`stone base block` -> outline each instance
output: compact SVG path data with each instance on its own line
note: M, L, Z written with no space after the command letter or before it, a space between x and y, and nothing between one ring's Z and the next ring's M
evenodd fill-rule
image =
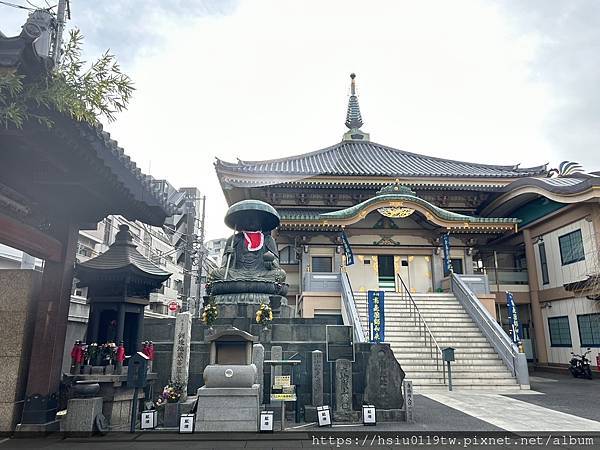
M181 412L181 403L166 403L163 408L164 410L164 417L163 426L166 428L175 428L179 427L179 419Z
M361 412L359 411L333 411L332 418L333 422L342 422L357 423L362 421Z
M317 409L315 406L306 405L304 408L304 419L306 423L314 422L318 422Z
M195 430L199 432L216 432L229 431L258 432L259 406L259 385L255 384L250 388L210 388L202 387L197 391L198 405L196 416Z
M36 424L23 423L19 423L16 427L15 431L17 432L17 437L39 437L42 435L53 433L60 431L60 423L58 420L55 420L44 423Z
M406 412L401 409L376 409L376 416L377 422L402 422L406 421Z
M68 401L67 410L67 414L63 429L65 432L86 433L92 434L94 430L94 425L96 417L102 413L103 403L103 397L93 397L91 398L73 398Z

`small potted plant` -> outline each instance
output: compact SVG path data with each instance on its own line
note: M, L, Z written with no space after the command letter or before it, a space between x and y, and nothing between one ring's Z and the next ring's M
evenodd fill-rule
M218 316L218 309L214 301L215 300L208 300L203 309L202 316L202 321L208 326L210 330L212 330L212 326L215 322Z
M173 382L169 382L163 389L156 402L156 406L164 408L164 416L163 423L164 427L179 427L180 404L179 402L183 392L183 388L181 384Z
M272 308L266 303L261 303L259 308L256 313L256 323L263 325L263 330L267 330L269 325L273 319L273 315Z

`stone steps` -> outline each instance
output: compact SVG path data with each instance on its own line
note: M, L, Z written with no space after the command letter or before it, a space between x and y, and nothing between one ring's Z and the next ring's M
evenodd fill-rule
M490 349L493 347L483 337L483 341L475 341L476 338L469 338L469 340L451 339L446 337L437 339L440 346L442 343L448 346L455 345L455 355L457 351L466 350L462 344L468 344L470 349L480 351L483 349ZM415 344L429 345L428 340L415 338L416 339L410 339L402 340L394 339L390 344L394 347L399 347L414 348ZM388 336L386 333L386 341L391 340L393 336Z
M423 335L420 333L416 330L408 330L404 328L395 327L390 329L389 330L386 323L385 331L385 335L396 336L400 337L403 336L407 336L413 337ZM481 333L476 330L465 330L461 329L460 331L453 331L451 336L468 337L480 337Z
M468 390L483 389L501 390L518 388L516 380L466 311L452 294L419 294L413 296L419 310L441 348L449 346L455 348L456 361L452 363L453 385L460 389ZM426 392L430 389L445 389L440 357L438 367L435 358L423 335L419 333L418 323L411 317L408 305L397 293L386 292L385 309L385 339L390 346L406 374L406 380L412 380L417 392ZM355 300L362 325L367 325L366 295L355 295Z

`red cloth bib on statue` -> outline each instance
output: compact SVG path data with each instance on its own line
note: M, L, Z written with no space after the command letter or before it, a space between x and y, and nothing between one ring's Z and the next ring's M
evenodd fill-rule
M263 247L264 243L264 234L260 231L242 231L244 238L245 245L248 250L253 252L259 250Z

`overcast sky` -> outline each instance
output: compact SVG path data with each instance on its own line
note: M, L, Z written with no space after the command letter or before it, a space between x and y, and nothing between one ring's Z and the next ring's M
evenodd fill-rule
M600 169L600 3L596 0L455 0L451 1L251 0L71 0L71 25L81 29L86 38L85 47L89 59L108 48L117 55L125 71L134 79L137 90L128 110L106 127L145 172L168 180L177 187L197 186L208 196L208 239L229 234L222 221L226 206L213 167L215 157L230 161L267 159L312 151L339 142L345 130L344 124L350 73L355 72L365 130L375 142L419 153L484 163L536 165L574 159L590 171ZM28 12L0 5L0 29L7 35L17 34ZM11 0L26 5L25 0Z

